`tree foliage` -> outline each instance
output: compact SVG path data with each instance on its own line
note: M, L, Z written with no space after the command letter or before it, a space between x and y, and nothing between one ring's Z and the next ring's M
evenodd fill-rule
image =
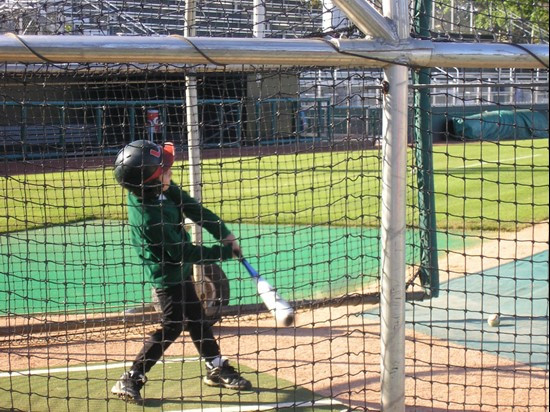
M491 37L497 41L520 43L548 43L549 5L548 0L443 0L439 1L435 0L433 12L435 19L434 28L436 32L443 33L454 36L476 36Z
M509 41L519 43L526 43L548 41L548 27L549 21L548 6L548 2L529 0L501 0L503 1L476 2L476 17L475 19L476 25L483 29L492 31L498 38L498 40Z

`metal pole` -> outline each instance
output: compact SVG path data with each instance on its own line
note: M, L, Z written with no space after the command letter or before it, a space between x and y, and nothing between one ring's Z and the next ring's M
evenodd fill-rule
M264 0L253 0L253 38L263 38L265 33L265 7ZM262 82L263 78L261 73L255 73L255 78L256 84L258 88L258 91L261 95L262 86ZM261 120L258 125L258 135L260 134Z
M190 193L199 203L202 199L201 186L201 158L200 137L198 115L198 103L196 79L195 75L186 75L186 119L188 150L189 162ZM202 239L195 239L196 242Z
M406 63L417 67L506 68L542 68L550 62L550 50L547 44L527 44L517 45L497 43L475 43L433 42L429 40L403 39L397 44L377 40L353 39L333 39L329 41L312 39L236 38L220 38L168 36L42 36L35 35L19 36L6 34L0 36L0 61L5 63L2 70L16 70L18 66L6 67L6 63L44 63L45 59L60 63L65 61L69 65L79 63L134 63L208 65L203 71L222 70L222 66L215 66L213 62L224 65L236 65L223 67L224 71L234 70L239 71L255 69L251 65L347 67L384 67L390 64ZM90 70L102 72L104 67L91 65Z
M345 13L348 17L363 33L368 34L375 38L382 39L390 41L394 41L398 40L393 27L371 4L364 0L331 0L334 4Z
M198 101L196 75L192 74L185 75L186 89L185 93L186 99L186 119L188 150L188 160L190 191L191 196L200 202L202 200L201 185L201 159L200 136L198 116ZM185 17L185 29L184 33L185 37L190 37L195 35L195 0L189 0L186 2ZM200 225L192 224L192 239L194 243L198 245L202 244L202 234ZM195 275L197 269L195 265Z
M384 82L382 157L381 258L381 301L380 305L381 325L381 407L383 411L405 411L405 275L406 195L406 162L408 110L408 67L393 64L384 69ZM391 18L396 26L398 38L403 39L409 38L409 25L408 2L404 0L383 0L383 16Z
M265 7L264 0L254 0L253 5L253 37L258 38L263 38L265 31Z
M434 185L432 135L430 94L428 88L414 89L414 137L415 143L414 147L417 169L418 202L420 241L420 266L417 273L420 277L421 283L431 297L437 297L439 293L439 280L437 234ZM415 32L421 36L429 36L429 25L432 7L432 0L416 0L415 5ZM430 85L431 69L424 68L416 70L412 74L413 82L417 84Z
M450 21L451 19L450 29L450 33L454 32L455 26L455 0L451 0L451 11L450 9L451 16Z

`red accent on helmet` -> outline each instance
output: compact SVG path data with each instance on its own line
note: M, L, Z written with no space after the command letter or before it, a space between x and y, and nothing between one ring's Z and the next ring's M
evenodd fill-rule
M163 172L169 170L173 164L175 157L175 149L174 144L170 142L165 142L162 147L162 158L161 163L157 169L149 178L144 181L145 184L160 177ZM152 149L151 148L150 153L156 157L160 157L161 153Z

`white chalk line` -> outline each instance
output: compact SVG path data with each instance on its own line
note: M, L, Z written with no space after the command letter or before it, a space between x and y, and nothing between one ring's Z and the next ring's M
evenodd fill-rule
M169 412L239 412L258 411L277 410L283 408L294 408L292 409L321 406L333 406L335 405L343 407L342 411L348 411L344 404L336 400L326 398L328 399L321 399L313 401L276 403L272 404L262 404L241 406L219 407L198 409L180 410L174 410Z
M229 407L185 410L185 412L237 412L256 411L277 410L280 408L301 408L319 406L327 406L336 405L345 407L342 411L348 410L343 403L333 399L321 399L313 401L278 403L273 404L238 406ZM56 373L64 373L103 370L122 368L126 368L132 365L132 362L122 362L102 364L67 367L36 369L18 371L0 372L0 378L40 375L48 375ZM168 364L182 362L197 362L201 359L197 357L192 357L188 358L182 358L164 359L158 363Z
M483 164L490 164L494 165L498 163L517 160L532 158L534 158L542 155L540 154L533 154L535 155L531 155L518 157L502 159L498 159L489 161L477 161L474 163L463 166L463 168L478 167ZM462 167L454 167L451 169L459 169Z
M64 373L88 371L103 370L121 368L126 368L132 365L132 362L117 362L119 363L114 363L91 365L67 367L36 369L18 371L0 372L0 378L22 376L43 375L47 375L57 373ZM167 359L158 362L167 364L181 362L195 362L199 361L199 358L177 358L173 359Z
M327 406L336 405L344 407L343 412L348 410L343 403L333 399L321 399L313 401L291 402L259 405L234 406L230 407L220 407L201 409L184 410L187 412L237 412L256 411L277 410L281 408L301 408L319 406ZM132 362L120 362L114 363L92 365L54 368L34 369L18 371L0 372L0 378L40 375L48 375L56 373L64 373L88 371L103 370L121 368L126 368L132 365ZM193 356L189 358L183 358L165 359L159 362L166 364L181 362L197 362L201 359ZM179 410L174 412L184 412Z

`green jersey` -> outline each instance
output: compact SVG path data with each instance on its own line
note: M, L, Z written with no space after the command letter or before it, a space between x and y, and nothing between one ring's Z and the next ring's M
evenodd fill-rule
M151 199L141 199L131 193L128 194L128 218L131 231L131 241L144 265L145 272L153 286L157 288L163 288L180 283L192 274L192 265L197 263L206 264L232 258L232 245L199 246L192 244L191 239L184 226L186 217L197 223L213 235L215 239L220 240L229 235L230 231L216 214L204 207L187 193L179 188L175 183L171 182L170 187L157 198Z

